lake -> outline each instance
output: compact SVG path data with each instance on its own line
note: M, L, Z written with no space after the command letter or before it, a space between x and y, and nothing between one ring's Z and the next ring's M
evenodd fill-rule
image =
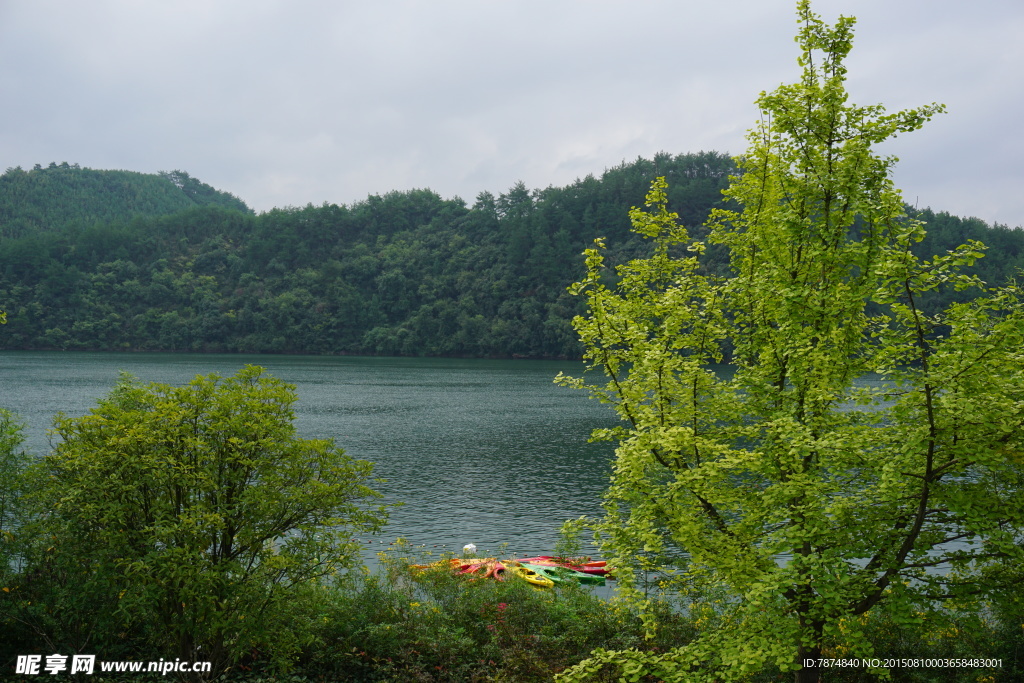
M364 562L376 566L376 554L399 537L433 552L460 552L464 544L474 543L481 553L495 554L507 543L507 555L551 554L559 538L558 530L564 519L601 515L600 500L608 482L614 445L587 443L591 429L616 425L612 410L581 392L555 386L552 379L560 371L576 375L583 369L580 362L554 361L209 354L133 354L73 352L0 352L1 405L17 413L26 424L26 449L39 455L50 449L47 432L57 411L72 416L84 415L114 385L122 369L141 379L180 386L199 374L233 375L246 364L262 365L271 375L297 386L296 426L303 437L332 439L351 456L374 462L376 476L387 480L376 487L388 501L405 504L393 509L383 535L364 539ZM878 384L878 377L866 377L861 384ZM585 544L584 552L597 556L596 550Z
M332 439L351 456L374 462L376 475L387 480L376 488L391 502L405 503L393 511L384 535L368 540L367 549L380 549L399 536L435 551L459 551L465 543L475 543L481 551L496 551L502 543L519 555L547 554L554 549L561 523L568 518L600 515L600 497L608 482L613 445L587 443L590 430L615 424L611 409L579 392L557 386L551 380L560 371L576 375L583 369L580 362L250 355L134 354L68 352L0 352L1 405L17 413L26 423L26 449L40 455L51 448L47 432L57 411L72 416L84 415L113 385L122 369L144 381L180 385L200 374L234 375L245 363L259 365L278 378L297 386L296 426L303 437Z

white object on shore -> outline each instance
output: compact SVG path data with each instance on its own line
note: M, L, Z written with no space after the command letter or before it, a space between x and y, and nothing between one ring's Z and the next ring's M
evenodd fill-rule
M463 553L471 555L477 553L477 548L475 544L470 543L463 546Z

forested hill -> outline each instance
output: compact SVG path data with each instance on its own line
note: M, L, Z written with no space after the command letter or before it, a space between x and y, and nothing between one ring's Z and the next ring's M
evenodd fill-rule
M0 348L323 353L506 357L576 357L580 351L570 322L582 303L565 290L583 271L581 252L598 236L605 236L615 262L644 252L644 242L629 231L628 208L642 204L651 179L661 174L668 178L670 206L696 234L734 169L730 158L716 152L639 159L562 187L531 191L521 183L497 196L483 191L472 205L425 190L389 193L347 206L329 205L281 209L254 216L241 201L179 173L149 177L153 193L110 190L116 182L73 196L67 183L48 201L38 193L30 211L12 188L28 188L48 174L83 172L75 167L9 171L0 180L0 216L19 216L18 229L0 236L0 308L8 311L8 324L0 328ZM1015 230L928 211L921 214L933 229L922 250L937 254L971 237L994 246L978 268L983 278L996 283L1024 264L1024 235ZM168 207L165 198L184 195L184 210L125 210L126 206ZM711 268L725 272L724 254L713 250ZM129 179L139 173L89 171Z
M116 170L95 170L65 163L23 171L20 167L8 169L0 178L0 236L10 238L45 231L130 220L137 216L160 216L199 206L217 206L244 212L250 211L244 202L230 194L216 190L181 171L153 174Z

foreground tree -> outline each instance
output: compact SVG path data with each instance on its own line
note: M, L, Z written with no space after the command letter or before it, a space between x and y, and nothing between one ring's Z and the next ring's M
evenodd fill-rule
M874 656L856 617L881 609L897 620L918 621L944 599L984 594L1020 582L1024 558L1024 503L1021 453L1024 449L1024 307L1015 285L993 290L956 270L981 256L982 244L971 243L922 263L910 250L923 236L925 226L907 218L890 176L894 159L873 154L872 147L897 134L917 129L943 107L932 105L895 114L847 102L843 61L851 47L853 19L843 18L830 28L802 0L798 3L801 80L759 97L762 118L726 196L741 210L713 213L711 239L730 248L733 277L721 282L701 274L702 243L691 241L667 209L664 181L654 183L646 211L631 211L634 230L654 240L654 256L619 266L614 290L608 287L601 245L587 252L588 276L573 288L588 297L589 315L576 321L590 367L604 372L607 381L559 378L613 404L627 426L595 434L620 441L604 519L594 524L603 551L622 571L624 594L642 609L647 605L633 574L674 553L679 569L661 585L692 600L690 610L706 618L703 635L688 647L661 655L600 651L562 678L578 681L610 662L637 677L646 672L670 680L732 680L771 665L794 671L797 682L818 681L817 659L837 645L850 657ZM918 308L921 294L939 287L983 287L980 296L929 318ZM708 365L722 360L724 348L731 350L734 373L717 373ZM703 601L708 595L725 595L715 611Z
M77 418L58 417L55 432L61 438L53 454L41 460L36 488L37 519L23 529L26 537L45 539L26 551L27 571L13 590L25 597L20 617L56 648L115 650L118 642L134 642L164 657L171 651L183 660L209 660L220 667L256 647L284 659L303 642L304 599L316 590L317 580L359 561L354 534L379 530L386 519L383 509L366 505L379 495L370 489L371 463L350 459L330 441L299 439L293 425L294 389L249 365L232 378L199 377L185 386L141 385L126 377L89 415Z

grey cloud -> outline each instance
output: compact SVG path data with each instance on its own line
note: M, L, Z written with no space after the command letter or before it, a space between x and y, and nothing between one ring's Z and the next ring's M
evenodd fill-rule
M178 168L240 196L261 211L276 206L358 201L368 194L424 186L471 201L479 191L501 192L520 179L532 188L563 183L640 155L710 149L739 153L757 114L753 102L759 92L796 77L793 1L737 0L718 3L523 0L485 3L467 0L358 2L250 0L139 3L128 0L15 0L0 6L0 84L6 105L0 112L0 138L7 166L66 161L92 166L150 171ZM947 102L951 113L885 148L902 158L896 177L908 199L938 209L1016 225L1024 222L1021 172L1013 162L1021 146L1015 120L1024 94L1019 37L1024 26L1024 7L1015 0L846 0L817 0L814 8L831 22L841 12L859 16L849 82L856 101L885 103L891 110L938 101Z

